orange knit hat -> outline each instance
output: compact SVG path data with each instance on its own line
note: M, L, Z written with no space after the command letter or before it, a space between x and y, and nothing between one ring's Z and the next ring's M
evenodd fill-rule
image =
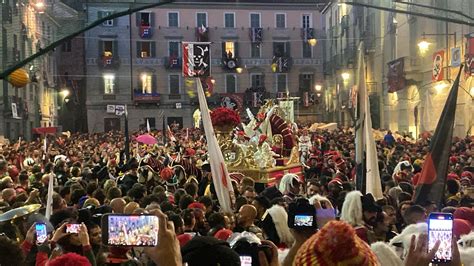
M314 265L318 266L375 266L379 265L377 258L368 245L355 234L355 230L347 223L340 221L331 221L324 226L321 230L306 241L297 252L293 265L298 266Z

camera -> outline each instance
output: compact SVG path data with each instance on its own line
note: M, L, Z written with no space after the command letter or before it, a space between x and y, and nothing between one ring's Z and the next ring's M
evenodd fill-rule
M308 200L304 198L299 198L294 202L289 204L288 213L288 227L296 229L315 228L317 227L316 218L316 211L314 206L310 204Z

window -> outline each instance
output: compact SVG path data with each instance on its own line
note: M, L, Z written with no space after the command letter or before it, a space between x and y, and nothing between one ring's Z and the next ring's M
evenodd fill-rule
M313 74L300 74L299 77L299 86L300 90L307 91L311 91L311 90L313 86Z
M179 13L177 12L169 12L168 15L168 27L179 27Z
M225 54L226 54L228 58L234 58L235 54L235 43L230 41L225 41L224 44Z
M180 55L180 42L178 41L170 41L169 44L169 51L168 55L170 56L179 57Z
M171 74L173 75L169 75L169 88L170 94L177 95L175 94L180 94L180 75L176 74Z
M202 26L207 27L207 13L197 13L197 18L196 16L197 22L197 27L201 27Z
M69 41L64 42L62 46L62 52L71 52L72 44L71 40L67 40Z
M224 16L224 27L227 28L235 28L235 14L233 13L225 13Z
M140 26L152 26L152 13L148 12L139 12L138 15L140 19Z
M311 28L311 18L309 14L303 14L302 17L302 28Z
M261 74L251 74L251 80L252 88L257 88L264 87L264 76Z
M105 74L103 75L104 89L104 94L114 94L115 90L115 75L113 74Z
M107 41L102 41L103 48L102 51L102 55L107 57L111 57L113 56L114 48L114 41L110 40L105 40Z
M258 13L251 13L250 16L250 27L255 28L260 28L260 14Z
M137 44L137 58L148 58L155 57L155 42L143 41L138 41Z
M114 13L111 11L99 11L98 16L99 19L101 19L108 16L112 15ZM114 21L112 18L111 20L107 20L102 23L102 26L111 27L109 26L114 26Z
M273 42L273 52L274 56L279 57L289 56L289 43L287 42Z
M237 90L236 85L236 75L232 74L228 74L230 75L226 75L226 92L229 93L236 93Z
M148 73L142 73L140 76L141 93L146 94L151 94L153 90L153 78L152 74Z
M312 58L312 46L307 42L309 41L304 41L302 42L303 46L302 48L303 58Z
M155 129L156 127L156 122L154 117L146 117L144 118L145 124L145 128L148 120L148 124L150 125L150 129Z
M287 75L285 74L276 74L276 86L277 92L287 92Z
M286 14L276 14L275 19L276 17L276 28L286 28Z
M251 43L251 58L260 58L261 56L261 46L257 43Z

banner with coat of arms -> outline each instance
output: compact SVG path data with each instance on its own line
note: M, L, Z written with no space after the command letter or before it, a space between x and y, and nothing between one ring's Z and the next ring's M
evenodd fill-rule
M433 54L433 61L432 76L432 80L433 82L437 82L443 80L443 76L444 58L444 50L440 50Z

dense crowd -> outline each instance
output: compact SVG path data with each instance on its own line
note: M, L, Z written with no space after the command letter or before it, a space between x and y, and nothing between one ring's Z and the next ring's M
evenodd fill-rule
M303 129L298 132L303 169L303 175L285 174L270 184L256 183L250 176L232 175L235 202L233 213L225 213L220 209L212 179L204 135L201 129L181 129L175 124L167 135L157 130L152 132L158 141L156 145L143 145L135 140L144 131L137 132L131 137L129 159L124 151L125 139L122 133L79 134L52 136L32 142L20 141L2 146L0 156L0 214L31 204L41 204L42 208L37 212L0 222L0 265L184 265L323 265L428 265L440 244L428 251L427 214L436 211L452 213L454 218L453 258L450 265L474 265L474 187L474 140L470 137L453 139L443 206L428 201L416 205L412 200L431 138L427 134L414 141L404 138L397 139L389 132L377 144L380 174L384 198L376 200L372 195L355 191L355 147L353 133L347 129L311 132ZM134 237L134 243L154 243L148 238L155 228L137 223L125 230L125 222L118 220L109 225L109 239L104 241L101 217L110 214L152 214L158 217L158 244L151 247L133 247L110 245L123 243L129 238ZM300 205L311 206L315 215L294 217L295 228L288 223L293 208ZM54 185L51 217L47 220L44 215L50 180ZM38 223L46 223L48 238L43 244L38 242L35 227ZM66 224L81 224L77 233L66 233ZM313 223L311 216L315 218L316 226L305 226Z

